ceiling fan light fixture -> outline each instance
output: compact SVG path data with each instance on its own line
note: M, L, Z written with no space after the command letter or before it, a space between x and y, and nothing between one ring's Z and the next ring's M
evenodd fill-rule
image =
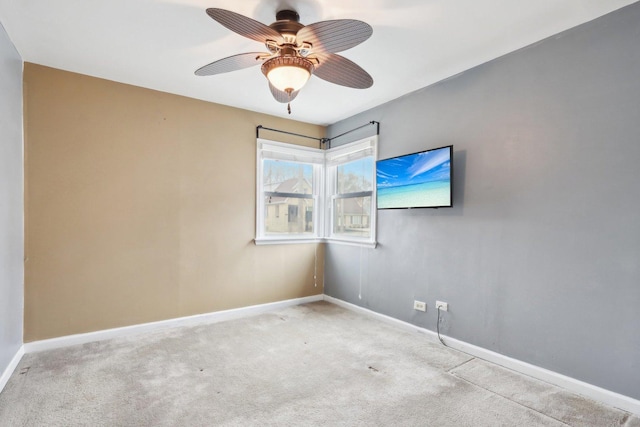
M301 89L309 79L314 70L314 66L312 62L304 58L296 56L278 56L264 62L262 66L262 72L273 86L279 90L288 93L295 92Z

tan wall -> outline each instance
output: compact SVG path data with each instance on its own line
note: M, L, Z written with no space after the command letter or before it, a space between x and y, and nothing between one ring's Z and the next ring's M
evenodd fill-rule
M36 340L318 294L322 293L324 251L322 244L255 246L255 127L261 125L319 137L324 136L324 128L26 63L24 72L25 92L25 230L25 342ZM294 143L313 144L313 140L293 140L265 132L261 136Z

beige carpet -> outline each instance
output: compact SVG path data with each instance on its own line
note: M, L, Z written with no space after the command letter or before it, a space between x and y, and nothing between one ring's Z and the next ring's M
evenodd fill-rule
M306 425L357 426L610 426L640 427L640 419L625 412L596 403L555 387L428 341L425 336L409 332L325 302L319 302L243 319L195 327L176 328L150 334L25 355L0 397L0 426L302 426Z

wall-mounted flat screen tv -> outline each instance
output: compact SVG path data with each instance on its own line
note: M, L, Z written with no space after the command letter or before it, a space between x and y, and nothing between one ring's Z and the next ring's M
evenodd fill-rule
M377 209L429 208L452 207L452 161L453 145L377 161L376 166Z

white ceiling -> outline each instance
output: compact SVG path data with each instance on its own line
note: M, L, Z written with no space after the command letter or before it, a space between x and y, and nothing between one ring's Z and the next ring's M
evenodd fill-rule
M25 61L180 95L317 124L330 124L436 82L632 3L638 0L357 0L121 0L98 1L76 0L0 0L0 21ZM341 87L313 77L292 104L292 114L288 117L285 104L276 103L258 66L222 75L200 77L193 75L196 69L215 60L238 53L264 51L265 46L231 32L207 16L204 10L209 7L223 8L243 14L268 25L275 20L275 12L282 9L294 9L301 15L301 23L308 24L323 20L346 18L363 20L373 26L373 36L361 45L340 53L368 71L375 78L373 87L363 90Z

